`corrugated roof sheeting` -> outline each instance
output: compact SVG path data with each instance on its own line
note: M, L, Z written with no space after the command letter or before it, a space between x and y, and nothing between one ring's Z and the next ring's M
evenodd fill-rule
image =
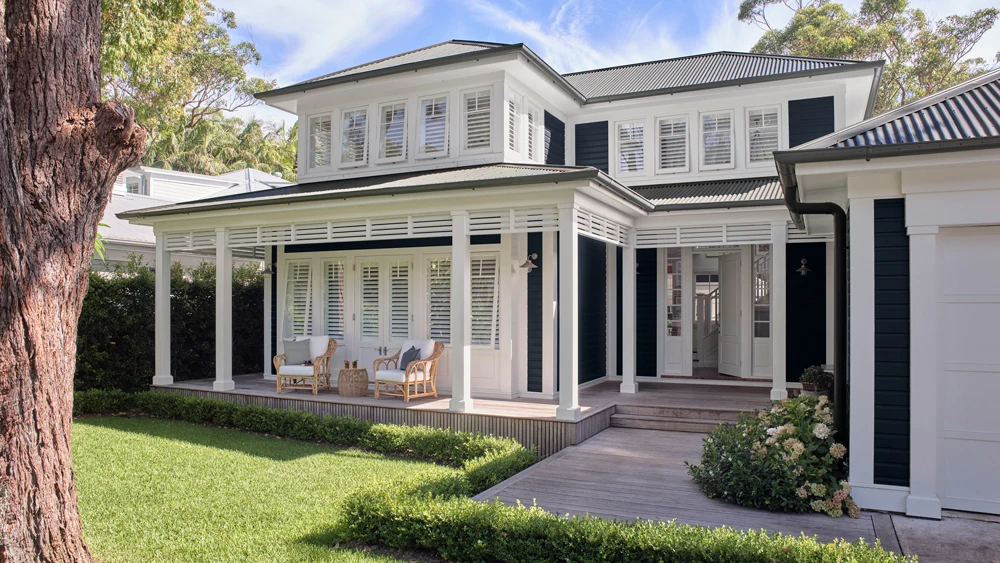
M587 97L600 97L692 86L743 79L747 79L856 64L854 61L803 58L745 53L722 52L609 68L564 75L567 80Z
M652 202L657 208L675 206L723 206L736 203L746 204L756 202L777 201L782 199L781 185L777 177L767 178L741 179L648 186L633 186L631 189Z
M310 79L299 84L309 83L331 78L354 74L418 62L490 49L503 45L499 44L459 41L448 41L426 47L335 72Z
M833 144L831 147L859 147L924 142L974 139L1000 136L1000 74L996 79L958 93L895 118Z

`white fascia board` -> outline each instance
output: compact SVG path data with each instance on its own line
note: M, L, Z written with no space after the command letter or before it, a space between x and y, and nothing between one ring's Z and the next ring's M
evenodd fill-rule
M574 202L582 209L629 226L633 226L637 217L645 216L646 212L630 204L596 183L592 183L589 187L576 191L574 195Z
M205 185L216 186L224 188L233 186L237 183L230 179L221 179L216 177L200 174L140 166L128 170L139 170L143 173L153 178L167 179L172 181L183 182L198 185L198 184Z
M786 221L790 221L788 210L783 206L766 206L757 208L731 208L667 211L653 211L647 216L636 219L635 225L637 228L673 226L767 223Z
M536 65L529 63L524 55L519 55L515 61L505 62L504 67L507 78L518 90L531 92L536 99L547 106L552 106L546 109L565 123L569 115L578 112L582 105Z
M873 158L867 161L862 158L850 160L842 160L818 162L806 162L796 163L796 176L801 179L805 176L828 174L845 174L853 172L897 171L905 169L934 168L951 165L969 165L994 163L1000 160L1000 149L979 149L977 150L949 151L908 156Z

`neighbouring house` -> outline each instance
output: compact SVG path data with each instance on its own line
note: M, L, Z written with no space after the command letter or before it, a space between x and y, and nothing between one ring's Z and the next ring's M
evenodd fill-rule
M118 214L140 209L205 198L288 186L292 183L256 169L243 169L216 176L212 176L140 166L131 168L120 174L116 181L99 230L104 239L105 249L105 259L94 256L91 267L99 271L113 270L115 264L129 260L129 255L139 255L145 262L153 263L155 259L155 237L152 227L134 224L118 218ZM215 262L215 253L179 252L174 254L173 260L187 267L193 267L204 261ZM238 258L238 263L262 261L242 253Z
M448 41L257 95L267 104L297 115L299 122L299 181L296 185L124 212L122 219L155 229L157 263L179 252L212 251L224 263L244 248L262 251L272 277L265 289L264 377L272 377L270 359L291 338L322 333L338 340L334 364L354 359L364 366L399 349L404 339L427 338L446 343L437 385L454 412L496 413L498 401L558 401L554 420L581 421L580 389L613 385L622 398L684 385L686 396L714 397L738 386L783 399L809 365L828 365L852 383L840 400L842 429L850 422L851 478L860 505L935 517L940 506L1000 512L995 502L955 503L936 479L953 479L985 498L997 498L996 414L986 411L999 360L988 340L987 307L961 314L963 299L997 299L996 227L948 238L938 212L983 225L1000 225L989 181L997 154L985 150L909 156L897 146L857 148L858 139L895 138L903 125L927 131L936 122L907 117L897 111L869 121L884 63L722 52L561 75L523 44ZM155 387L171 388L169 275L157 273ZM217 341L232 340L225 276L218 276ZM230 346L217 349L215 392L234 391ZM933 291L938 274L962 296L948 305ZM841 216L806 214L819 207L830 200L849 210L849 226ZM847 237L834 226L850 227L850 295L843 284ZM970 338L952 345L969 355L951 360L937 349L965 334ZM974 373L951 388L932 391L951 374L948 369ZM969 416L961 430L939 430L949 416ZM980 447L948 432L976 434ZM933 250L961 246L962 258ZM913 217L914 197L927 211Z

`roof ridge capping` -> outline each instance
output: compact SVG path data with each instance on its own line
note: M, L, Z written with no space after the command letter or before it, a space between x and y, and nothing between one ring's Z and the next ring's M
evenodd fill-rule
M776 58L799 60L848 64L858 64L872 61L853 59L843 59L819 57L813 57L766 53L760 53L723 50L705 53L699 53L668 58L637 62L572 72L563 74L563 76L571 76L606 71L638 66L714 56L723 55L751 57Z

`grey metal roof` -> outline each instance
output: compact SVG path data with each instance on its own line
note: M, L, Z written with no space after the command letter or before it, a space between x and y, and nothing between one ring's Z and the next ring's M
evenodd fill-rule
M717 52L566 74L565 79L589 98L597 98L681 88L703 87L715 83L723 83L742 80L747 81L781 75L812 71L821 71L859 65L859 61L731 52Z
M114 192L106 208L98 232L108 241L139 243L151 246L155 245L155 237L152 227L132 224L125 220L119 218L117 214L157 206L166 206L174 202L142 195Z
M723 180L644 186L633 186L631 189L654 204L657 210L668 209L727 207L780 204L782 199L781 185L777 177Z

